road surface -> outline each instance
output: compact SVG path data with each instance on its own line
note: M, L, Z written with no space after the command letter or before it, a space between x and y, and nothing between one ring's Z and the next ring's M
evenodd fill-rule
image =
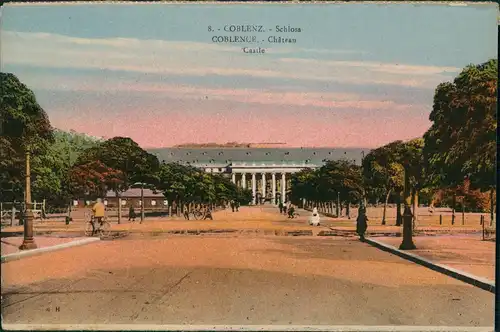
M2 307L3 323L115 324L206 324L241 325L251 324L268 325L411 325L454 326L493 326L494 310L494 294L488 292L417 265L353 239L313 237L160 236L147 238L130 236L123 239L100 242L2 264Z

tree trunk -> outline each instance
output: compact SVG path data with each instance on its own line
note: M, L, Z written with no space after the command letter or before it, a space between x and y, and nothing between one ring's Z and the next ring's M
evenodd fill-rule
M401 204L401 194L400 192L396 192L396 226L401 226L402 224Z
M121 223L122 215L121 205L122 201L121 199L121 195L117 193L118 199L118 224L120 224Z
M382 221L382 225L385 225L386 223L386 211L388 202L392 189L389 189L386 196L384 203L383 212Z
M492 226L494 221L494 215L495 211L494 211L496 204L494 204L494 188L491 188L490 191L490 226Z
M341 209L340 197L340 193L337 193L337 217L341 218L340 217L342 212Z
M413 190L412 188L412 196L413 214L413 228L415 228L418 224L418 212L417 214L418 208L418 202L419 194L418 190L414 188Z
M350 218L350 202L347 202L346 205L346 214L349 220Z
M453 193L452 204L452 225L454 225L455 221L455 214L456 198L456 193Z

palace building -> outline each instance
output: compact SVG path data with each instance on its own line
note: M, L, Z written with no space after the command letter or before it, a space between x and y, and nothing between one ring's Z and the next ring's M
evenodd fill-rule
M227 174L238 187L251 189L254 197L254 204L269 202L275 204L280 201L286 201L288 188L290 188L290 175L305 168L315 169L321 167L327 160L349 160L359 165L364 155L369 152L369 149L355 148L165 148L161 149L152 149L148 152L155 154L161 162L178 162L182 164L188 164L203 169L207 172Z

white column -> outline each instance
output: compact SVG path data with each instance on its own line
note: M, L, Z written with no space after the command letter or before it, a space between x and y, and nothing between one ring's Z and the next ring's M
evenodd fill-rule
M246 173L242 173L242 188L245 189L246 189Z
M281 198L284 205L285 201L286 187L286 176L284 172L282 174L282 198Z
M232 173L232 181L235 185L236 183L236 173Z
M252 173L252 187L253 201L254 205L256 202L256 173Z
M265 202L266 192L266 173L263 172L262 175L262 197L264 202Z
M272 204L276 204L276 198L275 200L276 194L276 174L274 173L272 173Z

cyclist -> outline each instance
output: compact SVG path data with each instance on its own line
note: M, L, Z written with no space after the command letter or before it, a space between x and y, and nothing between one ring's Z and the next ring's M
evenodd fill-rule
M93 218L92 229L93 227L93 234L95 231L96 227L96 222L98 222L100 227L103 225L105 213L105 206L102 202L101 198L98 198L96 203L94 204L92 208Z

